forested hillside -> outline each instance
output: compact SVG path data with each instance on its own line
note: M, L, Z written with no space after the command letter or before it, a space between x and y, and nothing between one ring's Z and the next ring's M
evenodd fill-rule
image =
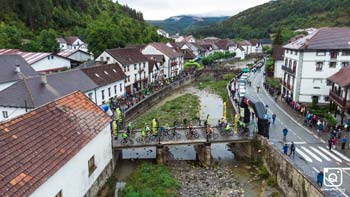
M164 20L160 20L146 21L149 23L157 27L159 27L163 29L169 33L174 34L176 33L185 34L192 29L203 28L208 27L208 26L217 22L221 22L229 17L202 17L192 16L182 15L180 16L175 16Z
M223 22L213 25L209 28L198 28L194 31L190 32L197 36L211 36L235 38L242 38L247 39L268 37L269 34L276 32L278 28L289 30L293 30L301 28L331 26L350 26L350 0L275 0L253 8L244 11L234 16Z
M89 44L89 49L96 54L100 53L104 48L121 47L128 43L135 44L153 41L160 41L161 38L157 35L155 28L145 23L142 14L128 7L120 5L109 0L2 0L0 6L0 48L18 48L29 51L52 51L57 50L55 42L55 37L75 35L80 37Z

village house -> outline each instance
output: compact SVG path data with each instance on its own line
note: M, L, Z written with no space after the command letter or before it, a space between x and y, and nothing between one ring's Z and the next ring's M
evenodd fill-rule
M273 48L273 54L272 56L274 64L274 78L277 78L282 79L283 77L283 72L282 67L284 64L284 53L285 51L282 45L274 45Z
M237 45L239 45L244 49L245 55L249 55L249 54L253 53L252 46L252 45L249 41L245 40L241 41L236 42L239 44Z
M5 89L16 83L16 81L20 80L26 77L33 76L38 76L38 75L33 68L29 66L25 60L20 56L16 55L0 55L0 70L1 68L0 77L0 92Z
M251 53L256 53L254 54L258 53L262 53L263 51L263 47L261 43L257 40L253 39L255 40L250 40L251 46Z
M166 38L170 38L170 37L169 33L162 29L157 29L157 34Z
M341 68L338 72L328 78L329 84L331 84L331 89L329 93L330 103L330 107L335 113L337 116L337 110L341 111L340 112L341 120L341 125L343 125L345 116L345 114L350 112L350 70L349 65L345 67Z
M163 55L145 55L149 61L149 82L155 82L155 81L163 79L164 73L164 67L165 59Z
M219 48L217 49L221 52L229 52L233 53L235 50L237 44L234 43L234 42L227 39L221 39L217 41L216 40L215 45Z
M121 67L124 72L126 76L125 83L125 90L128 94L132 94L141 90L147 85L148 81L149 67L149 63L147 58L140 52L138 48L117 48L115 49L108 49L104 51L101 55L96 58L96 61L100 61L105 62L108 64L117 64Z
M0 49L0 56L3 55L18 55L22 57L36 72L41 72L46 73L57 72L69 69L71 68L71 60L67 58L57 55L53 53L49 53L27 52L23 52L17 49Z
M69 49L72 50L79 49L83 51L88 52L88 44L83 41L78 37L74 36L68 36L70 37L66 37L56 38L57 43L59 44L59 48L61 51Z
M92 54L89 53L85 51L78 49L67 49L58 53L58 55L69 59L77 61L82 63L83 62L89 61L94 59Z
M167 78L173 77L177 75L182 71L183 71L184 58L182 53L177 51L175 48L168 47L166 44L162 43L149 43L141 52L145 55L163 55L165 59L164 73L164 77Z
M112 98L121 96L125 94L124 83L125 75L118 65L105 65L87 68L76 69L63 72L37 76L20 79L12 85L0 92L0 121L16 117L32 110L40 106L50 102L58 98L78 90L82 92L98 105L100 105Z
M271 39L267 38L262 38L264 39L260 39L259 42L261 43L262 47L267 47L272 48L273 46L273 41Z
M81 92L74 92L70 94L42 106L32 111L10 120L6 122L0 123L0 139L1 143L0 150L1 171L0 192L0 196L28 196L32 197L55 196L96 196L98 191L112 173L114 168L112 157L110 119L98 106L93 103Z
M305 103L310 103L312 102L324 104L329 102L329 92L331 88L331 83L326 79L336 73L343 67L349 66L350 60L350 28L321 28L314 33L301 38L284 46L285 51L284 55L284 59L282 87L282 93L295 101Z
M244 60L245 58L246 53L245 52L244 48L238 44L237 43L235 50L234 48L235 55L236 53L235 57L241 59L239 60Z

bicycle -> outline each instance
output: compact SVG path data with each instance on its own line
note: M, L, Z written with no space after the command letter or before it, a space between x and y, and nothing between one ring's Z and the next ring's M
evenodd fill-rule
M174 140L174 139L176 140L181 139L181 134L177 132L176 132L175 128L172 130L169 129L165 131L166 134L169 140Z
M192 138L197 139L199 138L199 134L196 129L193 128L193 129L190 130L192 131L186 130L185 134L187 138L188 139Z
M154 142L156 138L156 136L154 135L148 135L143 137L141 136L137 137L136 140L138 143L147 143Z
M128 138L124 139L121 139L120 143L123 145L130 144L130 145L134 144L132 140Z

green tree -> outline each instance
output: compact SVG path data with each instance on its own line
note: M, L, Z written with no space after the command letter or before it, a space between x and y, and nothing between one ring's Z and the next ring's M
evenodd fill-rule
M59 50L58 45L56 39L57 34L55 30L51 29L47 30L42 30L40 33L40 34L37 39L37 42L40 46L40 50L44 52L56 52Z
M278 29L275 35L273 42L274 45L282 45L283 43L282 30L280 29Z

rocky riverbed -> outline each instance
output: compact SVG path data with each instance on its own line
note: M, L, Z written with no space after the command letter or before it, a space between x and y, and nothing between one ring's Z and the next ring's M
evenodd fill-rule
M243 187L239 181L234 177L232 169L225 167L205 167L199 166L192 162L176 161L177 162L172 162L169 166L175 177L181 184L176 196L218 196L244 196L244 192Z

